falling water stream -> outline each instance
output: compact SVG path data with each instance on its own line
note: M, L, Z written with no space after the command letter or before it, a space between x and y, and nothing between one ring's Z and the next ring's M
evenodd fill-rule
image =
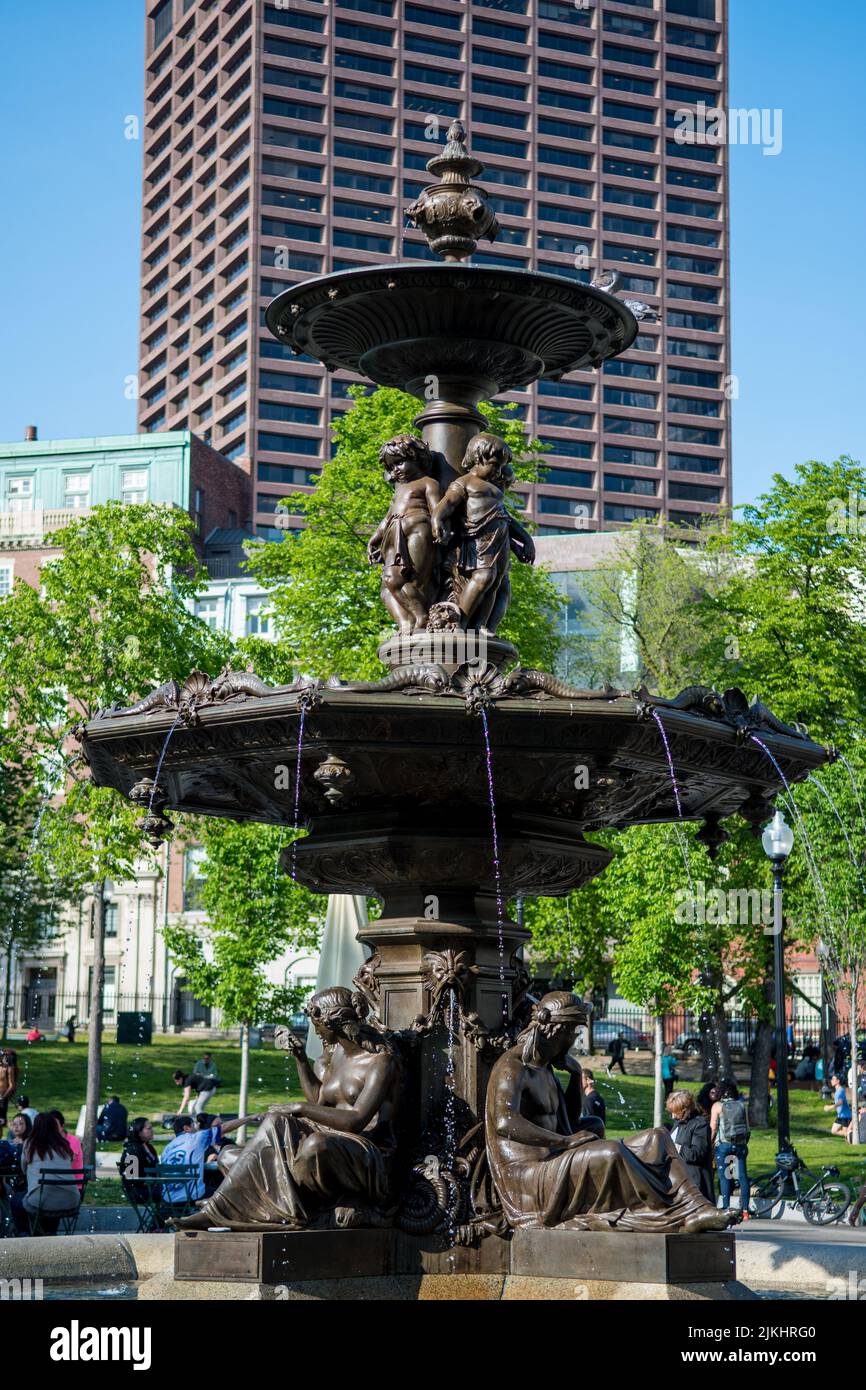
M296 757L296 767L293 810L293 825L294 837L292 843L290 877L296 882L296 861L297 841L299 832L301 775L302 757L306 712L306 703L302 698L298 704L299 718Z
M181 720L181 714L178 713L175 718L167 733L160 752L153 780L148 806L148 815L152 815L154 799L158 788L160 774L171 739Z
M815 887L827 916L831 916L825 890L818 866L817 858L801 814L795 800L789 783L776 758L764 742L756 734L752 733L748 737L761 749L776 771L784 786L788 803L802 834L807 863Z
M861 822L866 832L866 813L860 795L854 772L847 758L843 755L839 753L839 761L845 766L852 789L860 814Z
M683 812L682 801L667 733L657 710L653 709L651 713L661 737L668 765L677 811L679 823L683 820ZM674 830L680 849L692 899L695 895L687 843L681 824L675 824Z
M853 846L843 819L832 795L827 787L814 775L809 774L805 780L817 787L828 802L835 818L839 825L845 841L851 861L863 887L864 879Z
M457 1135L455 1091L455 1044L457 1025L457 997L453 986L449 991L448 1004L446 1012L447 1042L444 1101L444 1127L445 1133L444 1156L444 1167L449 1176L453 1175L456 1162ZM454 1195L449 1186L448 1208L446 1234L449 1250L454 1251L456 1244L456 1213ZM450 1258L453 1273L454 1254Z
M499 975L501 993L501 1007L503 1020L508 1020L509 1006L505 969L504 924L504 903L502 886L496 803L495 796L493 762L487 710L482 706L480 711L482 723L485 748L488 793L491 817L497 916Z

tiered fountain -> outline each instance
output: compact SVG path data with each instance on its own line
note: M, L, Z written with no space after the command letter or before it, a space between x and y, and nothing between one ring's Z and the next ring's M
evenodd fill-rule
M581 1017L580 1002L565 994L532 1001L522 953L529 934L504 914L512 894L563 896L603 870L611 857L585 831L683 819L703 822L702 837L712 850L724 839L723 819L737 813L759 831L777 794L826 760L826 751L740 692L690 688L673 701L619 691L573 689L549 673L521 668L516 650L495 635L508 601L509 552L531 563L533 541L503 505L512 476L506 447L486 431L477 404L508 389L600 364L628 349L638 326L631 309L601 289L551 275L467 265L479 235L495 236L497 226L458 123L428 168L437 179L408 211L442 260L339 272L287 288L267 310L269 329L293 349L420 398L419 435L381 443L395 502L370 542L371 561L382 565L382 598L398 629L381 650L383 679L371 682L300 681L274 689L246 672L165 685L130 708L106 711L88 725L83 741L94 779L145 805L150 837L170 832L169 810L292 826L298 810L308 833L284 858L284 868L315 892L377 895L383 914L359 933L371 956L353 988L314 998L311 1019L326 1041L324 1071L315 1074L298 1055L306 1102L269 1116L228 1174L218 1195L177 1239L177 1275L220 1278L228 1267L289 1285L341 1276L329 1291L357 1297L356 1278L448 1273L458 1298L466 1275L580 1278L601 1295L613 1280L722 1285L733 1273L733 1238L693 1189L668 1141L652 1130L623 1142L605 1140L566 1106L550 1064L562 1064Z

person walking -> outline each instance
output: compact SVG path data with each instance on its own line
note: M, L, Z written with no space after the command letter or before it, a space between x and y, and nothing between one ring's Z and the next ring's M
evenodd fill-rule
M747 1157L750 1132L746 1107L734 1080L723 1080L718 1086L718 1098L713 1104L710 1116L710 1128L721 1195L722 1210L730 1209L735 1171L740 1190L740 1208L743 1220L749 1219L750 1183L747 1168Z
M667 1050L662 1057L661 1062L661 1075L666 1099L670 1097L674 1089L674 1086L678 1078L676 1059Z
M666 1108L672 1119L668 1127L677 1150L687 1169L692 1180L707 1200L715 1202L712 1167L713 1161L711 1130L707 1117L701 1113L691 1092L683 1088L671 1092L667 1099Z
M193 1072L200 1075L206 1082L210 1082L210 1089L200 1092L191 1113L200 1114L206 1111L217 1087L222 1084L212 1053L208 1051L203 1054L201 1058L194 1063Z
M194 1116L204 1111L210 1098L214 1093L215 1088L211 1077L204 1075L196 1069L188 1074L179 1069L173 1073L173 1079L176 1085L183 1087L183 1094L178 1114L182 1115L185 1108L189 1106L189 1114Z
M620 1030L615 1037L611 1040L609 1051L609 1060L607 1066L608 1075L612 1075L613 1069L618 1065L622 1074L627 1075L624 1063L625 1045L624 1034Z
M831 1126L831 1134L846 1137L852 1117L852 1111L843 1074L839 1073L831 1076L831 1084L833 1088L833 1099L831 1103L823 1106L824 1111L835 1110L836 1117Z

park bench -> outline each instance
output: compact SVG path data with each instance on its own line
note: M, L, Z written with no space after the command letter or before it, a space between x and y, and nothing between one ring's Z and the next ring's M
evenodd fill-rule
M134 1178L122 1177L122 1187L127 1200L136 1212L139 1232L152 1233L166 1230L168 1221L191 1214L195 1209L195 1192L201 1180L201 1174L197 1165L171 1164L161 1164L147 1170L140 1176ZM174 1188L183 1187L184 1195L180 1201L165 1201L163 1189L170 1186Z
M65 1234L72 1234L75 1229L88 1182L93 1176L93 1167L58 1169L42 1168L37 1188L38 1197L36 1211L27 1210L31 1236L55 1234L59 1228ZM55 1187L76 1188L77 1200L75 1206L61 1212L43 1207L46 1192Z

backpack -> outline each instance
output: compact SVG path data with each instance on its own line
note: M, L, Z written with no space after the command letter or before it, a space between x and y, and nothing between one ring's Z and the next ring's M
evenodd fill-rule
M720 1142L734 1144L744 1144L748 1142L750 1135L746 1106L742 1100L727 1098L721 1102L721 1110L718 1135Z

